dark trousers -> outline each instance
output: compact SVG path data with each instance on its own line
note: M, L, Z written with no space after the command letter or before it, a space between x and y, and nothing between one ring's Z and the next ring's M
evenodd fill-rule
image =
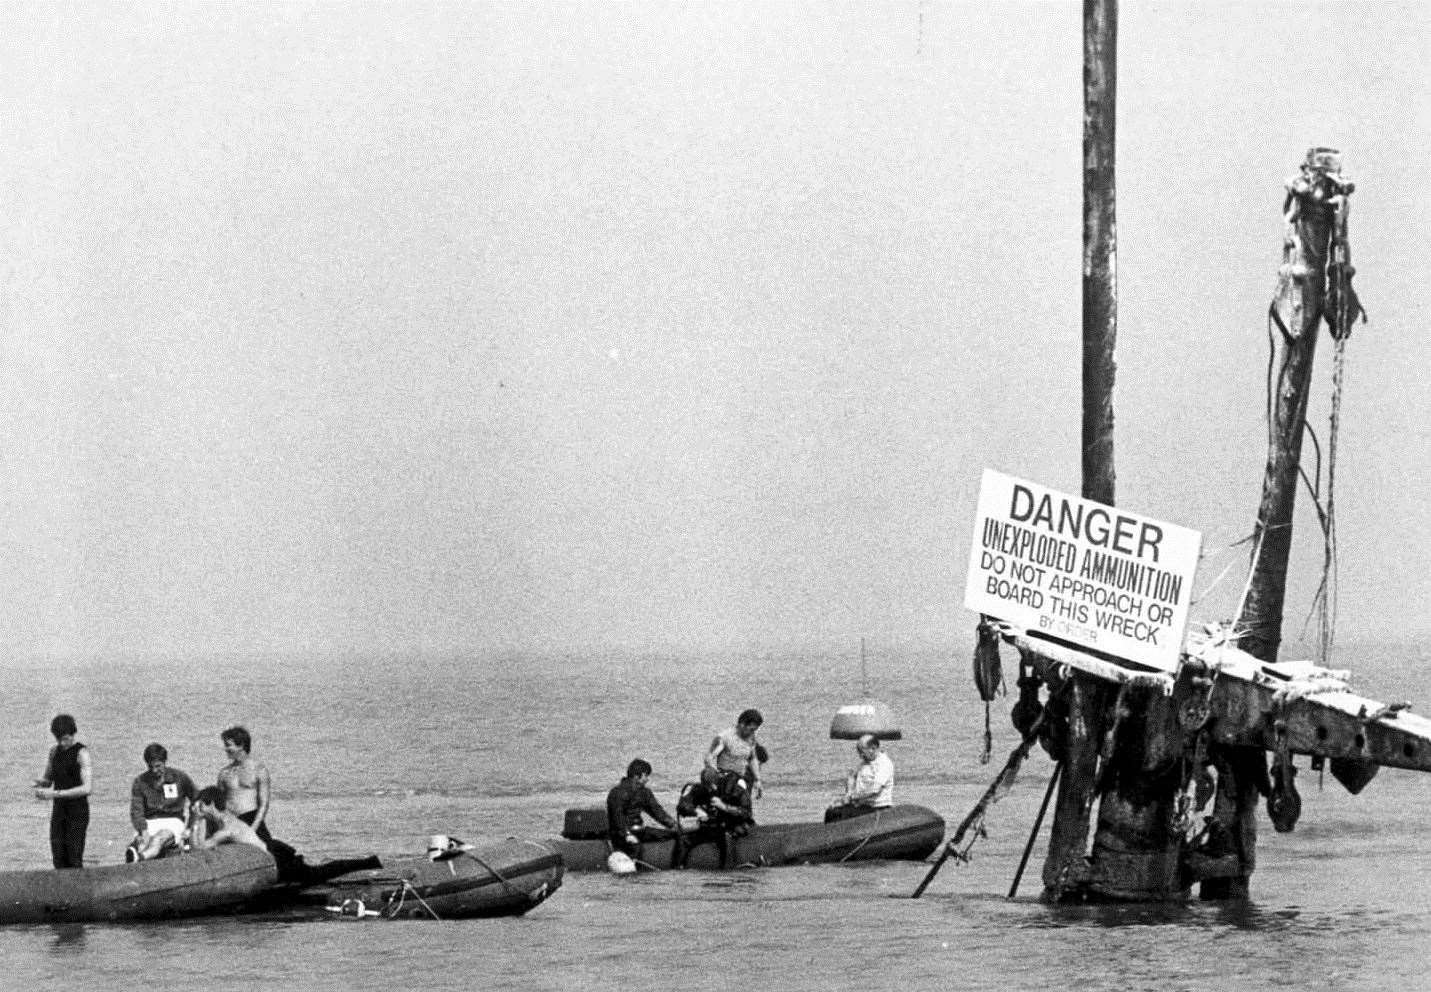
M55 869L82 868L90 813L87 797L77 801L70 799L54 801L50 824L50 841L53 865Z
M827 808L824 817L824 823L830 823L880 812L878 807L842 804Z
M255 833L265 844L269 852L274 858L277 864L280 881L299 881L308 869L302 856L291 846L273 837L268 830L266 822L255 828ZM256 809L238 815L239 819L252 826L258 812ZM364 863L358 867L372 867Z
M260 825L254 830L260 839L267 843L273 840L265 822ZM252 826L258 814L258 810L255 809L238 815L238 818L247 824Z

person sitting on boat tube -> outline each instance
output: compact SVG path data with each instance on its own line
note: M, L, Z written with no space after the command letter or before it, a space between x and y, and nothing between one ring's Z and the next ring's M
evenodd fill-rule
M159 857L168 850L177 848L182 844L191 801L199 791L186 772L167 766L168 753L165 747L156 742L148 745L143 752L143 760L147 770L135 778L132 784L130 818L136 832L135 839L125 851L125 861L146 860Z
M650 829L642 817L647 815L669 830L677 830L677 822L656 799L648 786L654 768L644 759L636 758L628 765L625 777L608 792L607 803L608 837L613 851L618 851L633 859L639 859L640 846Z
M703 784L718 794L726 791L721 785L731 783L734 775L748 791L741 804L748 810L751 798L760 798L763 793L760 775L761 754L764 750L755 739L755 733L764 722L759 710L747 709L738 716L735 726L720 733L713 740L705 756L701 778Z
M826 822L887 808L893 805L894 770L892 760L882 751L880 739L872 734L864 734L857 739L855 747L860 763L847 775L845 795L827 811Z

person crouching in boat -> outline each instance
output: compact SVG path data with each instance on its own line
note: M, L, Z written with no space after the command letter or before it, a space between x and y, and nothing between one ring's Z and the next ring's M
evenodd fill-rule
M644 840L655 836L643 818L647 815L669 831L677 829L677 822L655 798L648 785L654 768L644 759L636 758L628 765L625 777L608 792L607 805L608 837L613 854L622 854L632 862L630 869L619 859L613 859L613 871L631 871L641 860L641 846Z
M894 770L892 760L882 751L879 737L866 733L857 739L855 747L860 761L847 777L845 795L827 810L824 822L831 822L887 808L893 805Z
M148 745L143 752L143 760L147 770L136 777L132 784L130 817L136 833L134 840L125 850L125 860L130 862L161 857L166 851L180 847L184 836L191 802L198 792L194 782L185 772L167 765L168 754L165 747L156 742Z

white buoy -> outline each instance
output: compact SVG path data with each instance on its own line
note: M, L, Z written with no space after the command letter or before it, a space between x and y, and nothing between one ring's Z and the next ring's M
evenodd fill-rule
M637 867L633 859L623 852L619 851L612 851L607 860L608 870L613 874L620 875L631 874L637 872Z
M854 740L866 734L872 734L883 740L901 740L902 733L890 708L882 702L870 700L864 702L840 706L835 713L830 729L830 738L840 740Z
M840 740L855 740L865 734L872 734L883 740L897 740L902 738L901 729L891 709L886 704L868 698L865 656L865 641L861 639L861 661L862 691L866 697L863 702L839 706L830 726L830 738Z

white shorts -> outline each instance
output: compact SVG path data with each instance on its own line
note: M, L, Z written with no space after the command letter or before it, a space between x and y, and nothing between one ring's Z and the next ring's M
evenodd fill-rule
M185 820L173 817L146 819L146 830L151 836L161 831L167 831L172 834L173 839L176 844L180 843L183 832L186 828Z

